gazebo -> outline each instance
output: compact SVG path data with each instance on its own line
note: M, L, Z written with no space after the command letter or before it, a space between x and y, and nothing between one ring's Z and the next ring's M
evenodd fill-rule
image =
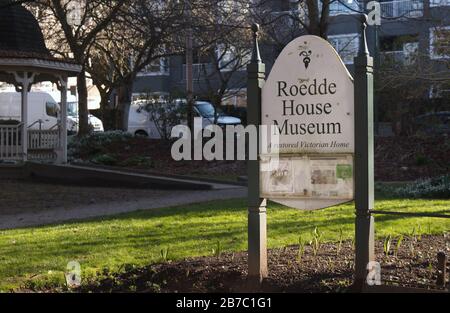
M81 66L69 59L59 59L52 56L46 47L41 29L33 14L20 4L15 4L8 0L0 0L0 81L14 85L17 92L21 92L21 121L11 121L0 120L0 161L8 160L10 161L45 160L60 164L67 163L67 83L68 77L76 76L81 70ZM30 124L35 121L28 121L28 108L34 104L28 102L28 95L32 85L44 81L49 81L56 83L61 94L61 99L57 125L50 129L33 129Z

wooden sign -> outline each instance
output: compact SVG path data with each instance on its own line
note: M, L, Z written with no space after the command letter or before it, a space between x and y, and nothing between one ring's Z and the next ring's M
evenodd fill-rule
M272 127L273 135L278 134L280 139L268 141L264 150L269 153L261 155L260 191L262 197L299 209L318 209L349 201L354 198L353 177L354 129L354 94L353 79L336 51L326 40L316 36L307 35L297 38L286 46L277 59L262 89L261 124Z

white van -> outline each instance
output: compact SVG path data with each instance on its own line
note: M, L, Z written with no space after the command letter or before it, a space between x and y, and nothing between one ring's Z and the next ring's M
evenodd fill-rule
M76 134L78 131L78 101L77 97L68 92L67 95L67 129L70 134ZM98 118L91 114L88 114L88 123L92 128L94 132L103 132L104 130L103 122ZM55 100L59 103L61 96L60 92L52 92L51 94Z
M130 107L128 126L128 132L129 132L135 135L145 136L154 139L161 139L161 137L156 126L149 113L145 109L146 101L141 100L139 101L134 101ZM202 117L202 127L204 128L209 125L216 123L220 126L233 125L237 125L241 124L241 119L234 117L225 115L220 109L216 109L212 104L206 101L196 101L194 105L194 117ZM185 100L176 100L176 103L180 105L186 105Z
M31 129L42 129L44 130L53 128L57 125L60 108L56 101L47 93L43 92L30 92L28 95L28 117L27 126ZM7 121L12 120L21 121L21 93L13 92L0 92L0 121Z
M131 105L129 111L128 128L128 132L134 135L148 137L152 139L160 139L161 136L155 124L151 119L150 113L144 109L146 102L144 101L134 101Z

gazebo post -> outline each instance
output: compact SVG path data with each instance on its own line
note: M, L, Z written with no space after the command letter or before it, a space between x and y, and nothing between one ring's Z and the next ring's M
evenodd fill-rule
M59 76L59 81L58 88L61 94L60 112L59 131L59 140L60 152L58 155L58 163L63 164L67 163L67 76Z
M16 82L20 87L21 95L21 116L22 130L21 135L22 155L22 159L25 163L27 161L28 149L28 93L34 80L35 73L24 72L21 77L17 72L13 72L14 77Z

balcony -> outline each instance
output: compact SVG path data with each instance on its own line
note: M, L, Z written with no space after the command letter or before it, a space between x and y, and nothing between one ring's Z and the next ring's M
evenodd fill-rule
M385 18L415 18L423 16L423 0L400 0L398 1L394 1L382 2L380 3L381 7L382 17Z
M340 1L335 1L330 4L330 16L333 16L343 14L358 14L362 11L361 9L361 5L359 2L355 1L346 1L338 2ZM322 4L320 0L319 3L320 9Z
M214 71L212 65L208 63L196 63L192 65L193 76L192 74L192 76L194 81L204 80L208 78ZM185 81L186 79L186 66L187 65L183 64L182 76L182 80Z
M380 60L382 65L387 65L385 64L394 65L409 65L414 64L416 59L417 55L416 53L408 53L402 50L398 51L384 51L380 52Z

